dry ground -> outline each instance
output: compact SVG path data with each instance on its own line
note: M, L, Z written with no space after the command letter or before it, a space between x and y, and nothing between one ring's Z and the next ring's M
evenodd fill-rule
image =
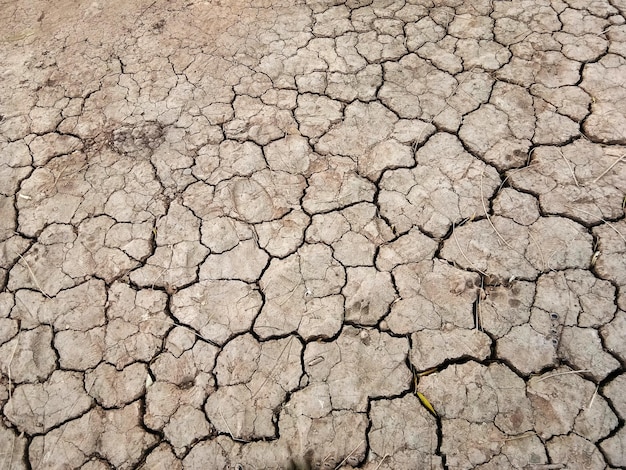
M626 74L626 2L622 0L136 0L0 0L0 467L14 469L265 469L269 468L460 469L598 469L626 467Z

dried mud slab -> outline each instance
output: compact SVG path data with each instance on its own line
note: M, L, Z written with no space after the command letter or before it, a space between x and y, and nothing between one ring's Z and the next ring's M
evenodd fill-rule
M80 374L73 372L55 371L44 384L27 384L16 387L11 398L6 405L5 416L22 432L26 432L30 434L37 434L44 433L64 422L81 415L91 407L92 401L84 390L82 378Z
M624 289L626 282L626 269L621 261L626 253L626 241L625 237L626 229L626 224L623 220L615 223L606 223L594 228L593 233L598 239L598 254L596 262L594 266L599 277L613 282L620 288L618 291L617 304L623 311L626 306L626 295Z
M194 427L189 427L184 430L184 437L178 433L169 433L169 438L173 438L179 444L187 445L195 441L198 436L205 437L213 433L213 428L207 430L209 423L200 421L198 412L202 412L202 407L209 393L214 392L214 381L210 373L213 369L213 364L206 368L208 373L198 369L193 360L193 367L188 367L179 384L171 382L169 377L163 377L151 383L151 379L146 381L146 393L145 397L146 409L144 416L144 422L148 429L158 432L162 432L166 425L173 424L168 429L178 426L185 414L193 415ZM180 408L188 412L183 414L178 413L178 419L171 420ZM192 361L188 360L185 365L189 366ZM196 373L195 377L190 377L191 373ZM184 446L178 450L184 452ZM193 350L187 357L193 354Z
M571 369L560 369L532 378L527 385L504 365L494 364L486 367L476 363L470 362L459 366L453 365L440 372L420 378L419 389L430 401L441 418L444 431L442 449L446 449L447 463L459 468L469 468L489 462L496 464L498 457L517 462L514 466L539 465L547 462L546 452L537 437L548 440L547 453L553 460L557 454L560 462L568 462L571 457L562 454L564 442L560 439L571 440L573 455L583 451L594 469L604 460L593 444L610 434L618 426L618 420L605 399L597 394L595 385L577 375ZM459 441L460 435L471 436L469 440ZM570 429L577 434L564 436Z
M107 323L103 349L103 359L119 367L124 367L136 361L149 361L155 357L162 348L163 338L171 326L172 322L164 312L167 300L165 293L148 289L136 291L122 283L117 283L109 288L109 298L110 306L107 313Z
M390 469L414 465L427 466L434 468L442 468L440 459L433 455L433 448L437 442L435 419L422 405L417 397L412 394L399 399L374 401L371 410L372 427L369 432L369 440L372 451L364 468L371 469L379 468Z
M615 81L614 77L619 76L626 66L626 60L621 56L614 54L607 54L595 63L585 67L583 74L583 80L579 86L594 98L589 118L585 121L584 129L592 139L604 143L613 143L624 144L624 136L623 129L626 118L623 112L624 91L619 83Z
M295 466L309 464L315 467L322 468L341 465L342 461L349 468L356 466L364 460L366 453L366 432L368 421L367 413L348 410L334 410L331 405L330 388L324 384L315 384L301 391L294 393L281 414L279 425L281 437L277 443L287 449Z
M541 437L547 439L553 436L564 434L572 429L581 436L591 441L596 442L610 433L617 425L617 418L611 410L603 397L596 395L593 403L589 404L595 392L595 387L593 383L583 379L567 369L558 369L554 372L543 374L530 380L528 387L528 395L536 411L535 418L535 429Z
M254 331L263 338L286 334L296 331L306 339L317 337L331 338L338 332L342 324L344 299L340 294L346 278L345 269L332 255L332 251L328 246L321 244L312 244L301 247L296 254L291 255L284 259L273 259L259 283L264 296L264 303L260 313L254 323Z
M543 217L527 227L520 225L507 217L495 216L489 219L471 222L455 229L451 238L445 241L441 253L444 258L464 268L502 279L520 278L528 280L536 278L539 273L553 269L586 268L590 265L592 253L592 239L588 232L580 225L568 219L560 217Z
M514 327L523 325L529 321L530 317L530 309L533 303L535 296L535 287L534 283L522 281L515 281L509 285L489 286L484 290L483 296L480 300L478 305L479 321L480 326L492 336L498 339L505 335Z
M7 468L13 468L17 470L23 470L27 468L23 460L23 456L25 452L27 444L25 438L6 426L2 425L0 428L0 463Z
M571 468L576 469L598 469L607 468L607 463L601 452L590 442L575 434L564 436L556 436L546 445L551 459L561 462Z
M621 338L624 333L626 326L626 311L618 310L613 320L609 323L600 329L601 336L608 351L621 361L623 361L626 354L626 349L624 348L624 344L621 340Z
M492 196L500 181L496 171L476 159L466 152L457 138L449 134L439 133L433 136L416 153L416 167L411 170L406 169L387 171L380 183L379 202L382 216L389 220L395 229L402 233L417 225L422 231L435 237L443 237L449 230L452 224L474 215L484 213L486 201ZM445 159L439 158L443 154L447 155ZM476 185L478 179L480 184Z
M347 268L347 280L342 292L345 298L345 320L358 325L367 326L376 325L381 318L387 314L389 307L397 298L390 274L386 272L380 272L372 267Z
M150 371L156 383L164 382L184 388L192 389L196 383L199 388L214 381L212 375L215 363L215 359L219 351L217 347L199 339L189 328L176 327L171 330L166 338L164 351L151 364ZM152 378L146 378L146 386L152 386Z
M161 470L171 469L172 470L183 470L182 462L176 458L170 447L166 444L161 444L150 452L146 458L144 464L138 467L142 470L146 470L150 468Z
M606 457L606 461L611 465L616 466L614 467L624 466L626 461L624 458L624 450L623 452L626 437L623 428L614 435L600 443L600 448ZM595 455L596 459L600 460L599 456Z
M172 314L182 323L190 326L204 338L217 344L223 344L234 335L248 331L262 306L261 294L251 286L240 281L220 280L222 281L202 281L179 291L172 298Z
M450 329L456 327L470 330L475 326L475 319L473 313L473 305L477 297L477 288L480 284L479 277L475 274L457 269L443 262L437 260L403 264L395 268L392 272L401 298L394 302L388 315L381 326L396 334L406 334L427 330L433 332L443 327Z
M325 243L333 248L334 257L345 266L373 266L377 249L394 239L394 233L385 220L380 217L374 204L368 203L359 203L339 211L335 211L314 215L309 226L306 231L305 241L309 243Z
M220 214L226 215L238 220L250 223L257 223L270 221L284 216L291 210L299 207L302 194L305 188L305 179L299 175L294 175L280 171L274 171L266 169L255 173L248 178L236 177L222 182L215 187L215 192L212 204L208 206L206 210L213 210Z
M362 412L366 410L368 397L373 397L398 394L407 389L410 377L410 373L404 361L408 348L408 342L402 338L396 338L373 329L362 329L351 327L345 327L337 340L331 343L314 342L307 345L304 354L305 371L309 377L310 384L325 383L328 387L330 406L335 410L350 409Z
M310 217L300 210L293 210L281 219L258 224L255 228L258 239L259 247L267 252L270 256L279 257L284 257L295 252L302 243L305 231L309 225Z
M70 225L53 224L46 227L40 235L37 242L27 250L9 272L7 286L11 291L20 288L28 288L37 290L48 296L54 296L61 290L76 286L77 282L64 272L62 267L66 257L76 239L76 235Z
M54 159L44 167L36 169L22 185L20 191L21 196L18 200L18 208L19 212L18 221L20 229L23 233L32 236L40 232L47 225L54 223L69 223L80 205L83 198L91 186L85 179L86 155L76 152L70 155L61 156Z
M416 228L414 228L406 234L401 236L380 248L375 262L377 270L384 271L390 271L400 265L410 263L415 263L432 258L433 255L437 248L437 244L434 240L423 234Z
M611 220L624 214L622 204L626 177L625 166L616 163L624 153L624 147L606 147L583 140L578 140L564 147L538 147L533 152L530 165L524 169L508 171L508 179L514 187L538 195L543 214L566 215L573 219L589 223L597 223L605 219Z
M538 439L507 439L507 437L523 435L533 428L533 411L530 400L526 396L525 382L503 364L493 364L487 367L475 362L469 362L462 365L452 365L441 372L422 377L417 388L430 402L441 418L443 430L443 440L441 444L447 457L447 464L459 468L471 468L491 461L501 455L507 459L517 461L519 466L548 462L543 447Z
M125 469L132 468L138 464L144 452L158 441L155 436L146 432L141 426L140 413L141 409L138 402L133 403L121 409L107 410L95 408L82 416L59 427L42 436L35 437L29 448L29 460L40 468L57 468L62 465L83 466L96 452L117 468Z
M89 395L95 399L100 405L106 408L118 408L131 403L139 398L144 394L146 383L148 380L148 369L146 365L138 363L134 363L129 365L120 371L111 365L102 363L93 370L85 375L85 380Z
M246 240L239 243L232 249L223 253L217 254L210 254L201 265L198 278L202 281L207 280L240 280L246 282L253 282L258 280L267 264L269 257L266 252L260 249L257 245L254 240Z
M61 291L54 298L49 298L36 291L24 289L19 290L14 294L16 301L11 310L11 317L20 321L22 328L26 329L36 327L42 324L50 324L58 331L66 330L87 331L95 327L104 325L106 318L105 306L107 293L105 284L102 280L92 279L75 287Z
M205 413L219 432L226 433L237 439L246 440L263 437L268 438L275 437L276 431L273 420L275 410L284 400L287 393L293 391L298 385L302 371L299 358L302 350L302 344L293 337L260 343L247 333L228 342L218 357L215 369L218 389L210 395L205 405Z
M505 358L521 372L527 374L540 371L561 359L580 369L588 370L597 380L601 380L618 367L620 363L603 349L598 331L602 326L613 320L616 310L615 303L615 288L609 282L600 280L586 270L567 270L541 275L537 281L531 310L525 310L523 319L530 323L513 326L509 332L498 339L496 349L499 357ZM510 309L508 315L515 314ZM493 314L491 308L488 313Z
M303 209L309 214L314 214L342 208L360 202L373 202L376 189L375 185L358 174L357 164L351 158L333 156L326 158L325 167L312 175L309 179L302 205Z
M315 150L322 155L328 154L355 157L362 155L378 143L387 139L393 131L394 125L398 120L395 114L379 103L366 103L355 102L345 108L342 121L326 133L315 146Z
M133 271L130 276L132 281L143 287L161 286L170 288L183 286L197 280L198 266L205 258L209 250L199 242L199 235L200 221L191 210L178 203L174 203L169 206L168 214L159 219L154 230L156 237L156 248L153 255L146 260L145 266Z
M491 339L484 333L476 329L469 330L451 327L445 324L440 330L422 330L411 335L412 346L410 356L411 363L416 370L427 370L437 366L447 361L470 357L476 360L484 360L491 354Z
M34 383L45 380L52 374L56 367L57 357L54 350L51 346L53 335L52 329L47 326L40 326L36 328L19 332L14 338L0 346L0 365L3 372L10 376L13 383Z

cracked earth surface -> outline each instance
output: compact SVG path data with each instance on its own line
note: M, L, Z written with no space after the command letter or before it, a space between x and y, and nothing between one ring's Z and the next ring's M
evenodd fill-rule
M0 1L0 352L0 467L15 469L335 469L600 469L626 467L626 33L625 0L389 0L29 1Z

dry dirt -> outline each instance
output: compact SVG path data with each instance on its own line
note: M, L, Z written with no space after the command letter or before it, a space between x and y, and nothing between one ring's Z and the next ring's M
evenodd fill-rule
M1 469L347 469L600 469L626 467L626 2L622 0L136 0L1 0L0 13L0 465Z

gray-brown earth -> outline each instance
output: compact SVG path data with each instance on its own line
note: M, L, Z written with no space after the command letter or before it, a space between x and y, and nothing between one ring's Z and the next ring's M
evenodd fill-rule
M622 0L262 0L2 1L0 12L0 467L14 469L264 469L268 468L459 469L597 469L626 467L626 3Z

